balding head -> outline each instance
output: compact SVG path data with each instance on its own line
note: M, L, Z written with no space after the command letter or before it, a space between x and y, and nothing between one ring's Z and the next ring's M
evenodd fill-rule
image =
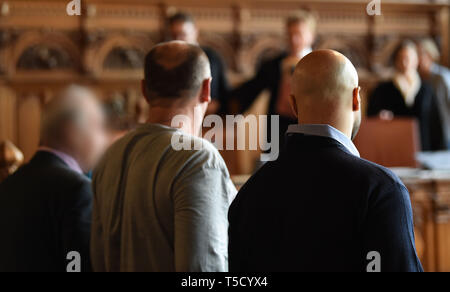
M185 42L177 41L173 41L155 46L146 57L145 72L145 90L146 96L150 103L157 99L168 99L191 98L198 95L203 85L204 81L211 78L211 73L209 61L206 55L200 47L196 45L192 45Z
M146 57L145 72L145 78L143 81L143 93L150 105L149 118L148 122L166 125L180 128L184 131L197 136L200 133L203 119L211 99L211 70L208 58L204 52L199 46L180 41L172 41L155 46ZM187 117L189 120L181 125L175 126L171 123L179 116Z
M361 120L360 103L357 71L348 58L338 52L331 50L318 50L304 57L298 64L294 73L293 80L293 104L300 123L307 124L329 124L353 138L358 130Z
M95 165L105 149L107 143L104 128L104 114L101 106L93 92L84 87L74 85L67 88L58 94L50 103L45 106L42 116L41 127L41 145L64 152L76 159L80 166L85 171L90 171Z

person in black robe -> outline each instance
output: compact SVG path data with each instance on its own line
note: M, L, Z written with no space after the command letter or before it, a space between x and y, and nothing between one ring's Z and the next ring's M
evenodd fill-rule
M416 47L414 43L408 41L400 44L395 51L393 58L396 72L391 80L380 83L370 96L367 114L370 117L382 116L396 117L407 117L416 118L419 123L422 151L435 151L445 149L442 125L436 97L431 86L420 79L418 72L418 56Z
M210 62L212 78L211 89L211 95L212 101L208 109L207 114L224 114L228 113L228 97L230 88L226 72L226 67L221 56L213 48L202 46L203 51L205 52ZM198 44L198 38L199 32L194 19L191 15L181 12L175 14L169 18L169 27L170 39L184 41L194 44Z
M312 52L311 48L315 40L316 26L316 19L312 14L306 11L302 11L296 15L289 18L286 23L286 30L288 42L288 51L284 52L272 59L262 63L257 71L255 77L234 90L230 94L240 105L242 112L248 110L258 96L265 90L270 91L270 100L269 104L268 115L279 115L279 132L280 150L284 147L285 134L289 125L297 123L295 117L289 103L289 97L291 93L291 76L297 64L303 57ZM268 117L268 127L267 134L268 141L272 141L271 132L271 119Z

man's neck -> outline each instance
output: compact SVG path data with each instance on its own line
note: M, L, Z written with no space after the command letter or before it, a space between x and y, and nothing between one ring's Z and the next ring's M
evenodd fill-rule
M188 134L195 135L199 135L194 128L194 112L188 109L183 108L159 107L154 107L150 109L148 123L153 124L158 124L170 127L179 129L184 132Z
M344 134L350 139L352 139L352 131L353 133L352 127L348 126L349 124L348 122L341 119L316 119L310 118L312 119L299 119L298 123L301 124L305 125L310 124L308 125L317 124L328 125L338 130Z

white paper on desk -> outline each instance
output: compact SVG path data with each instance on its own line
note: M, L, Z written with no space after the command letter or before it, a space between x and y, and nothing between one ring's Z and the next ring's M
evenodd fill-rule
M441 170L450 171L450 151L442 151L440 152L422 152L417 154L417 161L425 168L432 170Z

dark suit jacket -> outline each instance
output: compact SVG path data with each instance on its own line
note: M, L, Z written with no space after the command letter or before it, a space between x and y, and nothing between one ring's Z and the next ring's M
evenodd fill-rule
M229 212L230 230L229 260L231 272L325 271L365 271L370 262L367 258L369 252L376 251L381 255L381 271L423 271L415 250L412 211L408 192L400 180L387 169L354 156L340 143L330 138L293 134L288 137L287 147L278 160L267 164L241 189Z
M264 90L268 90L270 93L270 98L268 111L268 115L276 115L276 106L278 101L281 79L281 62L288 56L287 53L283 53L273 59L265 62L259 68L255 77L242 85L231 93L232 97L237 99L242 108L241 110L245 111L252 105L255 100ZM280 116L279 135L280 146L284 147L285 134L289 125L297 123L289 117ZM271 120L269 117L268 122L268 136L270 141L271 135Z
M402 95L392 81L382 83L375 89L370 98L368 108L368 116L377 116L383 110L388 110L394 113L395 116L416 118L419 122L422 148L423 151L433 151L446 149L443 127L438 106L437 99L432 88L427 83L423 82L421 87L416 97L415 103L411 108L407 105Z
M0 272L9 271L13 272L17 271L24 272L30 271L47 272L65 272L69 262L66 258L69 252L76 251L81 254L81 263L82 271L90 271L89 246L92 194L90 180L72 170L61 160L55 155L45 152L38 152L30 163L20 169L0 185L0 228L2 236L0 243Z
M219 114L228 114L228 99L230 88L227 77L226 68L221 56L214 50L208 47L202 47L210 62L211 68L212 79L211 88L211 98L220 101L220 105Z

